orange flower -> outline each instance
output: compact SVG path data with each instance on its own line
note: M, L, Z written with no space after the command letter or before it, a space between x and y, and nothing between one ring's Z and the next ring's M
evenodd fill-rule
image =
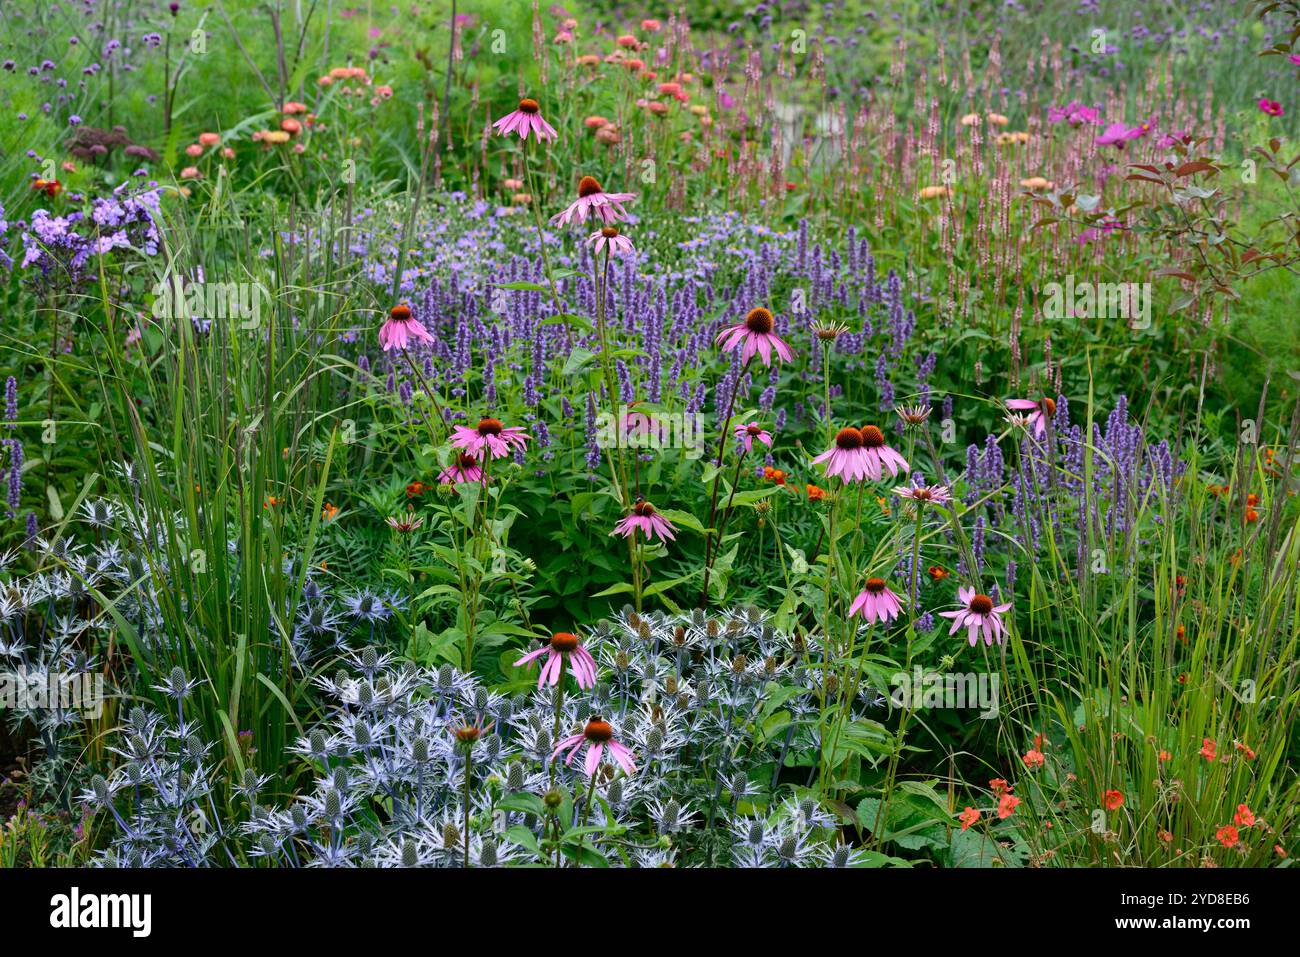
M1214 739L1208 737L1203 739L1203 745L1199 752L1206 760L1211 762L1215 760L1216 756L1217 745Z
M1162 830L1158 832L1158 836L1161 841L1165 843L1171 843L1173 839L1173 836L1171 832L1167 830Z
M1005 819L1009 817L1013 814L1021 799L1009 793L1003 793L999 801L997 812L999 819Z
M52 180L38 179L33 180L31 188L36 191L41 191L45 192L47 196L53 198L63 189L62 184L56 179Z
M408 498L415 498L420 496L428 489L421 481L415 481L406 486L406 494Z
M1159 762L1168 762L1171 758L1171 753L1167 750L1162 749L1158 753L1157 757Z
M989 786L995 795L1001 795L1010 792L1010 786L1005 779L997 778L989 780Z
M325 521L332 521L337 515L339 511L338 507L332 505L331 503L326 502L322 510L322 519Z
M1103 805L1106 810L1115 810L1122 806L1124 802L1124 795L1118 790L1111 789L1106 791L1103 796Z
M1254 760L1256 756L1256 752L1242 742L1235 742L1235 747L1238 752L1242 753L1247 760Z
M813 484L807 484L806 490L809 501L819 501L823 499L825 495L825 490Z
M1215 836L1225 848L1233 848L1239 841L1239 833L1236 827L1232 825L1225 825L1217 830Z
M1248 524L1256 523L1259 519L1259 513L1253 508L1247 508L1244 517L1244 521Z
M1045 759L1043 754L1039 751L1035 749L1031 749L1022 756L1022 760L1027 768L1038 768L1043 766Z
M1181 642L1186 643L1185 627L1181 624L1179 624L1176 629L1176 638Z
M949 576L950 572L949 572L940 566L934 565L936 566L929 566L928 573L932 580L939 581Z
M1235 824L1242 827L1248 827L1254 825L1256 821L1255 815L1251 810L1246 803L1239 804L1233 818Z
M962 824L962 830L964 831L979 820L981 813L978 809L967 806L958 817Z

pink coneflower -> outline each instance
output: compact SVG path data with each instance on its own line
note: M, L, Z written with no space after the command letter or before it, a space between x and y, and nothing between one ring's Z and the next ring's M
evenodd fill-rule
M571 222L580 223L585 222L589 214L599 219L606 225L620 221L627 221L631 218L622 205L635 199L635 193L608 193L603 191L598 181L592 176L582 176L578 186L578 199L564 210L551 219L552 224L566 225Z
M563 669L563 665L567 661L580 688L589 689L595 687L597 674L595 661L576 635L566 632L558 632L553 635L548 642L538 649L513 662L515 667L521 667L544 655L548 656L539 673L538 688L543 688L545 684L558 685Z
M827 462L826 473L828 477L839 475L844 482L856 482L869 478L878 482L882 476L882 470L887 470L892 477L910 467L900 454L887 445L880 429L872 424L861 428L845 427L837 433L832 448L813 459L814 463Z
M656 533L662 541L674 540L676 528L666 519L657 513L651 503L638 498L630 514L617 523L610 535L620 535L626 538L632 536L638 528L648 540L653 540Z
M610 252L620 256L635 252L635 248L631 240L621 234L618 227L608 225L592 233L587 240L587 245L591 246L597 255L608 246Z
M385 519L386 523L393 529L401 534L406 534L420 527L424 524L424 517L418 516L413 512L408 512L404 518L399 518L394 516L390 516Z
M516 131L525 141L531 131L539 141L554 141L558 135L555 129L540 116L539 106L536 100L526 98L519 101L519 108L494 122L493 126L497 129L498 135L508 135Z
M440 472L438 479L441 484L480 483L483 479L483 472L478 460L475 456L465 453L459 453L457 457L457 461Z
M938 505L948 505L951 499L949 486L907 485L893 488L894 494L919 505L931 504Z
M389 317L382 325L379 332L379 342L385 352L395 348L399 350L405 350L413 338L432 343L433 338L421 322L414 318L408 305L401 304L391 308Z
M774 333L774 317L767 308L756 307L750 310L743 321L726 328L718 335L717 341L725 352L743 347L741 353L742 361L748 361L757 351L765 366L770 366L773 351L782 361L792 361L793 353L789 346Z
M1001 643L1002 637L1009 633L1000 615L1012 609L1010 603L995 606L992 599L986 595L976 593L973 588L959 587L958 595L963 607L953 611L940 612L941 616L954 620L948 635L956 634L963 627L967 628L969 645L975 646L982 631L985 644Z
M1258 102L1258 106L1261 111L1271 116L1282 116L1284 113L1284 109L1280 102L1266 98L1261 98Z
M614 761L629 775L635 773L636 769L631 750L614 740L612 726L597 714L589 720L582 733L571 736L560 741L551 757L556 757L567 748L569 752L565 762L570 765L583 744L588 745L584 765L585 773L589 777L594 773L601 761L603 753L607 748Z
M512 448L523 450L529 437L525 433L522 427L504 427L500 420L492 418L482 418L476 427L456 426L453 430L451 442L454 447L460 448L470 455L482 462L485 450L491 453L492 458L499 458L508 454Z
M1030 412L1027 425L1032 428L1034 435L1039 438L1044 437L1046 433L1047 421L1055 417L1056 409L1056 404L1054 400L1044 396L1041 400L1019 399L1006 399L1006 408L1019 412Z
M752 444L756 440L761 442L770 448L772 444L772 435L756 423L751 423L739 425L734 430L735 437L742 442L746 454L752 451Z
M898 617L901 611L902 601L898 595L890 590L883 579L873 577L867 579L862 590L849 608L849 617L859 613L869 623L879 622L883 624Z

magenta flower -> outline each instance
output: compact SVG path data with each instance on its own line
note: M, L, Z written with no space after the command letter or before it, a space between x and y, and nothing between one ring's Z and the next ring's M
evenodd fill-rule
M554 141L558 135L555 129L541 117L537 101L525 98L520 100L518 108L512 112L494 122L493 126L497 129L498 135L508 135L515 131L526 141L530 130L538 141Z
M1151 126L1149 122L1130 127L1121 121L1107 126L1101 135L1095 138L1096 144L1102 146L1112 145L1121 150L1128 141L1142 137L1150 131Z
M1282 116L1284 113L1284 109L1280 102L1266 98L1261 98L1258 102L1258 106L1260 110L1270 116Z
M1028 424L1036 437L1043 438L1046 433L1047 420L1054 417L1056 410L1055 400L1045 397L1038 401L1026 399L1006 399L1006 406L1013 411L1022 412L1029 412Z
M1177 129L1171 130L1162 135L1156 142L1157 147L1161 149L1169 149L1181 142L1191 134L1187 129Z
M483 482L483 471L476 457L465 452L457 455L457 461L440 472L438 479L441 484L479 483Z
M414 318L408 305L402 304L391 308L389 317L382 325L379 332L379 342L384 352L394 349L405 350L413 338L426 342L432 342L433 338L420 321Z
M888 588L883 579L873 577L866 580L863 591L859 594L850 607L849 616L859 614L870 623L879 622L883 624L898 617L901 611L902 599Z
M742 347L741 358L747 362L757 351L766 366L770 366L773 351L782 361L792 361L793 353L789 346L774 333L774 320L771 312L762 306L750 310L743 321L726 328L718 335L717 341L725 352Z
M1086 124L1095 125L1100 125L1100 114L1095 108L1083 105L1074 100L1062 107L1049 107L1047 115L1048 121L1052 123L1068 122L1071 126L1076 127Z
M450 440L454 447L460 448L480 461L484 459L484 451L490 452L492 458L500 458L509 453L512 448L525 449L528 438L521 427L506 428L499 420L492 418L483 418L474 429L467 426L455 426Z
M635 247L629 238L620 234L618 227L608 225L592 233L585 242L591 247L597 255L608 246L610 253L622 256L635 252Z
M985 644L1001 643L1003 636L1009 633L1000 615L1012 609L1010 603L995 606L992 599L986 595L976 593L973 588L963 586L958 589L959 599L963 607L952 611L940 612L941 616L954 620L948 635L954 635L963 627L967 629L969 645L975 646L982 632Z
M761 442L770 448L772 444L772 435L756 423L752 422L737 426L734 430L735 437L742 442L746 454L752 451L752 444L756 440Z
M538 649L523 656L514 662L514 667L521 667L544 655L548 656L539 673L538 688L542 689L546 683L557 686L563 672L563 665L567 661L580 689L589 689L595 687L597 675L596 664L592 656L581 644L578 636L567 632L554 633L550 641Z
M662 541L675 540L675 527L666 519L657 513L651 504L642 499L638 499L630 514L617 523L610 535L620 535L625 538L630 537L639 529L648 541L653 539L656 533Z
M589 214L599 219L606 225L620 221L627 221L631 218L621 204L635 200L635 193L605 193L596 179L590 176L583 176L579 182L577 200L564 210L551 219L552 224L566 225L571 222L580 223L585 222Z
M814 463L827 463L826 472L827 477L839 475L846 483L861 481L868 478L879 482L883 470L887 470L891 476L896 476L900 470L906 472L909 466L906 460L897 452L887 445L880 429L872 424L859 429L850 426L840 430L835 437L835 443L832 448L813 459Z
M583 745L588 745L584 765L585 774L590 777L600 764L603 754L607 750L614 761L629 775L635 773L636 769L632 752L625 746L614 740L612 726L597 714L589 720L582 733L570 736L560 741L551 756L556 757L567 748L569 752L565 762L568 766Z

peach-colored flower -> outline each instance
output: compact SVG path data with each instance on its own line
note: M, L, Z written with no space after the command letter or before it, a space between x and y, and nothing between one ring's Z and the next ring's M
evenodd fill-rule
M1009 793L1005 793L1000 797L997 812L997 816L1001 819L1005 819L1009 817L1013 814L1021 799Z
M202 175L198 168L193 166L189 166L182 169L179 176L183 179L198 179Z
M967 806L958 817L962 824L962 830L964 831L979 820L981 813L979 810L973 807Z
M1233 848L1239 841L1239 833L1236 827L1232 825L1225 825L1216 831L1215 836L1225 848Z
M199 144L205 147L210 147L218 145L221 140L220 134L213 132L204 132L199 135L198 140Z

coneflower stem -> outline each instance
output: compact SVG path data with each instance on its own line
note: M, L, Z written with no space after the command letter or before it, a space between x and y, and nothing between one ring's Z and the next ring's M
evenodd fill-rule
M464 808L464 865L467 870L470 866L470 826L472 762L472 743L466 746L465 769L465 776L463 792Z
M723 458L727 447L726 439L734 410L735 402L740 385L752 356L743 362L730 395L719 440L718 456L714 466L716 470L712 489L708 522L706 528L706 551L703 586L699 607L707 608L709 597L709 586L714 546L713 524L717 514L716 510ZM719 535L718 546L721 544Z

